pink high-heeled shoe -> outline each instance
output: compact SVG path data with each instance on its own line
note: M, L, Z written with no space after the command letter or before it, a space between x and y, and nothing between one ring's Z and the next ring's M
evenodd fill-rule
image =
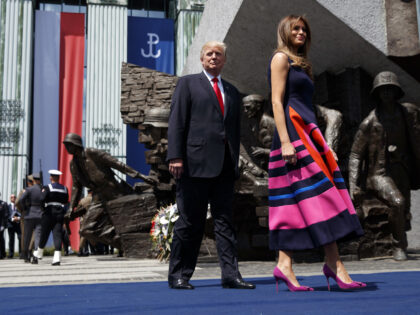
M292 284L287 277L283 274L281 270L276 266L273 271L273 275L276 281L276 290L278 293L278 281L281 280L286 284L289 290L289 291L293 292L300 291L314 291L314 289L312 288L307 286L303 286L297 287Z
M340 289L345 290L359 289L367 286L366 283L361 282L357 281L353 281L350 283L345 283L331 270L327 264L324 264L323 271L324 274L327 280L328 290L330 291L329 277L335 280Z

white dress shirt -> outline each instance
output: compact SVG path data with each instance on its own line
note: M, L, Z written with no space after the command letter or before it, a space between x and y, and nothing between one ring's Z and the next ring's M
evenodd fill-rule
M221 77L220 74L217 76L218 80L218 86L221 92L223 100L224 105L225 103L225 95L223 85L221 81ZM214 76L210 74L205 70L203 68L203 71L208 79L210 83L212 88L213 88L213 84L212 80L214 77Z

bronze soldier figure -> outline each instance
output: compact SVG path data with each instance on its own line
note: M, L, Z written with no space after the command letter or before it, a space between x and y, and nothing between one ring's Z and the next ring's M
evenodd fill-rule
M121 249L119 236L116 232L114 227L106 210L106 202L134 192L133 188L123 180L118 181L113 169L117 170L134 178L139 178L148 183L156 183L152 179L141 174L137 171L125 164L119 161L106 152L95 148L84 148L82 144L82 140L80 136L73 133L68 133L63 141L68 153L73 155L73 159L70 164L70 168L73 179L73 183L70 206L70 210L66 215L66 219L73 219L78 216L70 212L77 206L82 194L83 187L89 188L92 192L92 202L85 216L80 229L80 234L90 241L95 242L101 242L112 246L116 248Z
M364 195L370 193L390 208L389 218L393 239L393 256L395 260L406 260L407 239L406 231L410 229L410 190L419 188L420 172L420 148L418 144L420 140L420 126L419 122L420 112L416 105L397 102L404 94L395 74L391 72L385 71L380 73L375 77L371 93L376 102L376 108L363 120L356 135L351 151L349 163L349 181L351 198L360 204Z

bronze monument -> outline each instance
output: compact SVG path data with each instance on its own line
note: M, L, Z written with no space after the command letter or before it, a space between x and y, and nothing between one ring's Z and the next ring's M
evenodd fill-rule
M407 239L406 231L410 229L410 190L420 188L420 127L420 111L415 105L407 103L399 103L398 101L404 94L395 74L384 70L375 77L371 94L376 103L376 108L363 120L356 135L352 146L349 163L349 180L351 197L362 210L359 216L364 219L365 229L369 229L369 219L382 217L385 225L389 219L389 226L391 234L392 253L395 260L406 260ZM366 231L366 237L374 241L384 237L386 230L376 231Z
M273 258L273 253L268 250L267 245L268 210L267 203L267 161L275 126L269 103L261 96L253 94L244 98L244 114L242 118L242 132L240 158L241 177L235 187L234 220L238 236L238 251L242 259L258 259ZM177 81L177 77L129 64L122 64L122 94L121 113L125 123L139 130L139 141L143 143L149 151L145 153L147 163L151 165L149 176L159 183L152 189L158 207L174 202L174 182L169 173L165 162L167 138L166 129L172 93ZM328 144L338 154L340 166L346 175L350 168L354 168L354 160L348 165L349 154L353 139L360 123L369 113L373 107L368 100L371 83L371 77L361 69L348 69L336 76L327 74L318 79L319 97L315 101L321 104L316 106L316 114L319 121L319 126ZM392 254L392 238L385 235L390 235L388 220L388 206L370 191L365 191L362 205L357 208L367 236L358 241L352 240L342 245L340 254L350 259ZM408 151L414 159L410 158L409 169L419 171L419 149L411 144L420 138L418 109L414 105L400 104L403 112L408 114L403 121L404 130L409 139L407 143ZM366 181L363 171L367 164L360 155L358 164L363 167L356 177L356 182L363 191ZM370 133L362 137L380 152L380 144ZM322 257L322 253L314 253L310 261L319 261ZM411 180L410 189L418 187L418 182ZM378 96L379 85L374 87L374 96ZM397 151L388 145L386 153ZM356 192L356 207L361 195ZM350 188L354 187L351 182L355 177L350 178ZM352 98L355 93L361 97ZM406 246L401 246L403 253ZM354 84L355 79L360 85ZM206 235L211 238L211 232ZM414 171L407 174L414 175ZM407 216L409 212L404 208ZM360 140L357 135L356 142Z
M80 235L92 242L101 242L112 246L122 250L120 235L116 229L116 222L112 220L112 203L124 197L135 193L134 189L123 180L117 181L116 176L113 169L117 170L134 178L139 178L154 186L155 182L152 178L143 175L135 170L114 158L106 152L95 148L84 148L82 144L82 140L80 136L73 133L68 133L63 141L68 153L73 155L73 159L70 164L70 168L73 180L73 184L69 211L65 216L67 220L71 220L84 213L79 211L75 212L71 211L77 206L82 194L83 187L89 188L92 192L92 200L86 213L84 216L80 230ZM120 213L123 207L121 205L118 212ZM126 222L131 218L127 215Z

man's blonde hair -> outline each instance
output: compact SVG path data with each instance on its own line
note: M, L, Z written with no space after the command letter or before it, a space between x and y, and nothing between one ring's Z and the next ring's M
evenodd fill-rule
M226 56L226 52L227 48L226 44L222 42L213 40L214 41L209 41L205 43L202 47L200 54L200 59L202 59L204 55L205 50L208 48L214 47L218 47L222 49L224 56Z

